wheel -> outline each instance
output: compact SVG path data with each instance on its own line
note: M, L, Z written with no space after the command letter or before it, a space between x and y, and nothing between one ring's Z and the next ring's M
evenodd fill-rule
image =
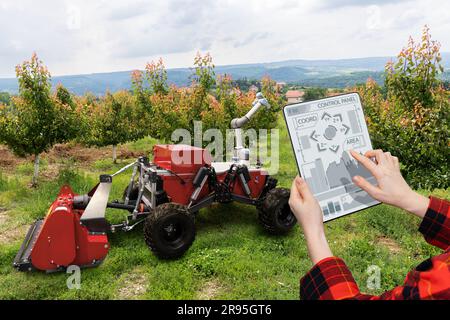
M137 183L133 184L133 185L129 195L129 200L128 204L134 206L138 197L139 192L139 188ZM122 201L125 202L127 193L128 191L128 186L126 186L123 192ZM132 209L128 209L129 212L133 212L133 210Z
M288 203L290 195L290 190L283 188L274 188L269 191L266 196L259 209L259 219L264 228L269 232L278 235L285 234L291 230L296 223L296 219L290 208Z
M139 192L139 188L137 183L134 183L130 192L129 199L131 201L136 201L138 197ZM128 185L127 185L124 190L122 199L125 201L128 189Z
M145 240L150 249L159 257L165 259L173 259L181 257L189 248L192 244L195 238L195 225L193 216L188 213L185 206L172 203L165 203L156 207L152 214L147 217L144 224L144 234Z

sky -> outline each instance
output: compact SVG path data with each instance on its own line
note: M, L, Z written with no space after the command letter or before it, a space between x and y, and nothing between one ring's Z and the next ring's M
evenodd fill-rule
M332 59L396 55L406 45L409 35L418 38L424 25L429 24L433 38L441 43L443 51L450 51L450 1L443 0L209 0L21 0L0 0L0 77L14 77L14 66L31 57L34 51L44 61L53 75L63 75L143 69L146 63L162 57L168 68L190 67L197 52L210 53L216 65L268 62L297 59Z

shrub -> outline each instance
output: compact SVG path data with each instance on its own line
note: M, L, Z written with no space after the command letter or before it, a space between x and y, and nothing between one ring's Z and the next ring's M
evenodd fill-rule
M371 79L364 85L356 89L361 95L365 108L369 129L375 148L380 148L398 156L402 164L402 172L409 183L416 188L448 188L450 184L449 173L449 132L450 106L448 96L439 79L439 74L443 71L440 61L439 44L431 39L429 29L425 26L421 41L416 44L411 38L407 47L402 50L395 63L391 62L386 65L385 98L382 89Z
M224 138L233 118L242 116L250 109L255 98L255 93L242 93L239 89L234 87L231 77L222 74L216 77L212 60L209 54L203 55L198 54L195 58L191 76L192 84L187 88L181 88L167 85L167 75L162 61L148 63L144 72L136 71L132 74L133 91L138 110L143 110L143 118L148 119L144 125L147 133L153 137L166 141L171 141L173 130L181 128L186 129L191 133L192 145L194 141L194 121L202 121L202 132L214 128L220 129ZM271 128L275 126L282 102L282 98L277 91L276 83L266 76L261 82L262 91L273 107L270 110L258 113L247 126L255 129L264 128ZM203 146L207 145L209 141L203 141Z

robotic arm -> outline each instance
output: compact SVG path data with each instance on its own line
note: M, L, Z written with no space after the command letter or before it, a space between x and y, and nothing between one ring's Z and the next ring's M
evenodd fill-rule
M244 161L249 161L250 153L249 149L244 148L242 138L242 134L241 129L244 125L250 121L250 120L263 105L267 109L271 108L266 98L264 98L263 94L259 92L256 96L256 98L252 104L252 108L247 112L247 114L240 118L236 118L231 121L231 128L235 130L235 151L233 161L237 162Z
M267 100L263 95L261 92L257 92L256 98L252 104L253 107L249 110L247 114L240 118L236 118L231 121L231 128L234 129L239 129L243 127L251 118L261 107L261 106L265 106L268 110L270 107L270 105Z

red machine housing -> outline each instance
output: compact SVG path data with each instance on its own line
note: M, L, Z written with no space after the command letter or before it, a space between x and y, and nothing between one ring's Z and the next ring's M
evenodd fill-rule
M106 234L90 234L86 227L79 222L83 211L73 209L73 198L75 195L69 186L63 186L61 189L57 198L53 203L39 230L35 229L36 234L31 236L30 241L34 241L30 257L31 262L33 267L40 270L49 271L55 270L71 265L86 266L95 265L101 262L107 255L109 248L108 238Z
M154 145L153 150L154 157L152 162L164 169L168 170L177 175L165 175L161 176L164 184L164 189L171 201L179 204L188 205L190 200L190 195L194 192L195 188L192 183L195 176L201 167L208 166L212 166L212 157L209 151L205 149L186 145ZM250 169L249 172L251 179L248 183L251 191L251 197L256 198L260 195L264 187L268 173L262 169ZM232 193L243 196L247 196L239 183L235 183ZM206 183L199 194L199 200L207 195L209 191ZM217 172L217 178L221 183L225 178L227 171Z

